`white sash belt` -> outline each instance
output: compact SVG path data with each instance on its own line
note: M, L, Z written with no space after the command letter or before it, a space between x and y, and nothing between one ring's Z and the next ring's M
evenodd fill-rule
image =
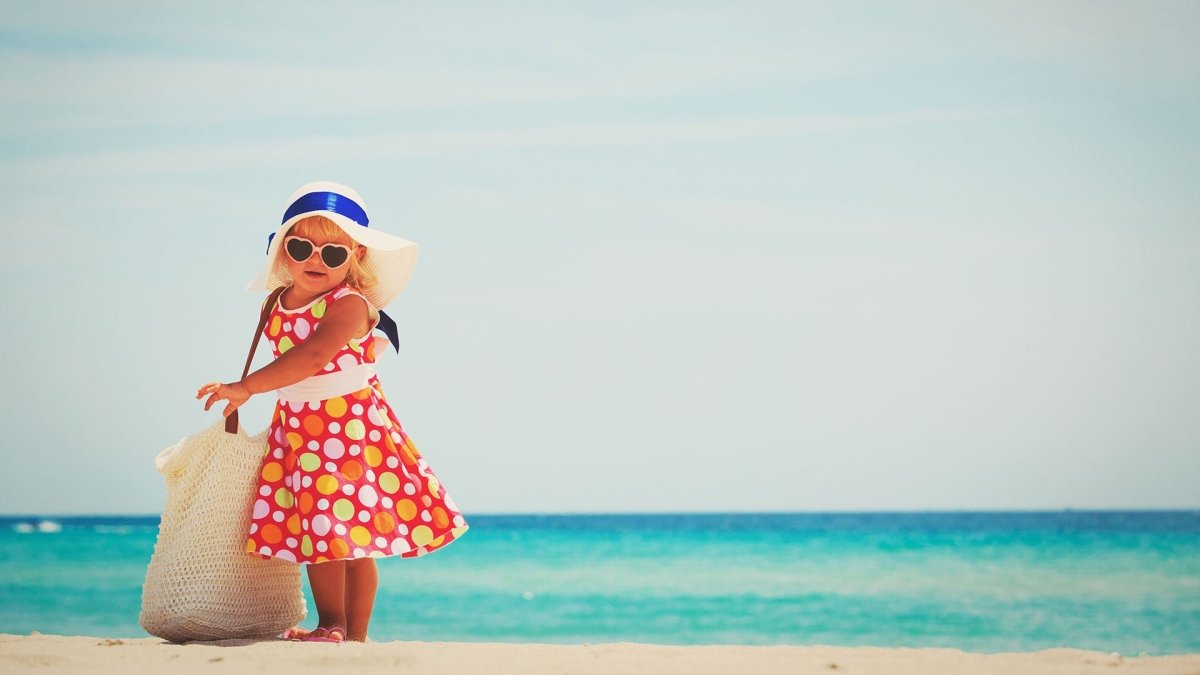
M366 363L336 372L314 375L295 384L279 388L277 392L280 401L299 403L309 403L328 399L358 391L368 386L370 378L375 374L373 364Z

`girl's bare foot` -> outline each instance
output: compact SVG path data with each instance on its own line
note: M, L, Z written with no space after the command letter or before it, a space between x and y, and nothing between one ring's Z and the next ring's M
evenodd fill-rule
M313 632L299 626L295 626L286 630L280 635L280 639L295 641L300 641L309 636Z

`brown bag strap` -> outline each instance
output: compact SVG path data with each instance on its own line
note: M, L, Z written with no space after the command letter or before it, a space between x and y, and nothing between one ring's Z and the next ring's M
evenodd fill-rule
M276 288L268 297L260 314L260 319L251 344L241 377L242 380L247 376L261 335L266 325L268 318L286 287ZM225 432L236 435L239 424L238 412L236 408L226 419Z

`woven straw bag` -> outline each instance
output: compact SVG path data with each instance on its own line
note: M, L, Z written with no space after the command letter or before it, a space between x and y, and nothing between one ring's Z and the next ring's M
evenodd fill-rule
M276 636L306 616L299 565L276 559L262 559L244 551L257 472L266 446L266 430L250 438L239 428L236 434L225 433L223 419L203 431L185 438L156 457L156 466L167 482L167 497L155 547L144 581L139 622L147 632L173 642Z
M167 497L154 550L144 579L140 624L147 632L173 642L276 636L301 621L306 615L299 565L274 558L264 559L244 551L260 464L268 448L266 430L250 438L241 429L236 412L196 434L184 438L157 456L155 465L167 482ZM265 301L241 377L246 376L268 315L284 289L279 287Z

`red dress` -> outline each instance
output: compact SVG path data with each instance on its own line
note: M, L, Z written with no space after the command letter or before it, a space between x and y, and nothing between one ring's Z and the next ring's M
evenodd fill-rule
M306 564L367 557L418 557L443 547L463 534L469 527L442 484L405 433L383 393L373 369L376 341L369 330L367 335L349 341L318 374L293 387L281 389L268 437L268 450L261 465L246 546L247 552ZM358 292L343 284L303 307L288 311L277 303L263 332L276 358L310 336L333 301Z

